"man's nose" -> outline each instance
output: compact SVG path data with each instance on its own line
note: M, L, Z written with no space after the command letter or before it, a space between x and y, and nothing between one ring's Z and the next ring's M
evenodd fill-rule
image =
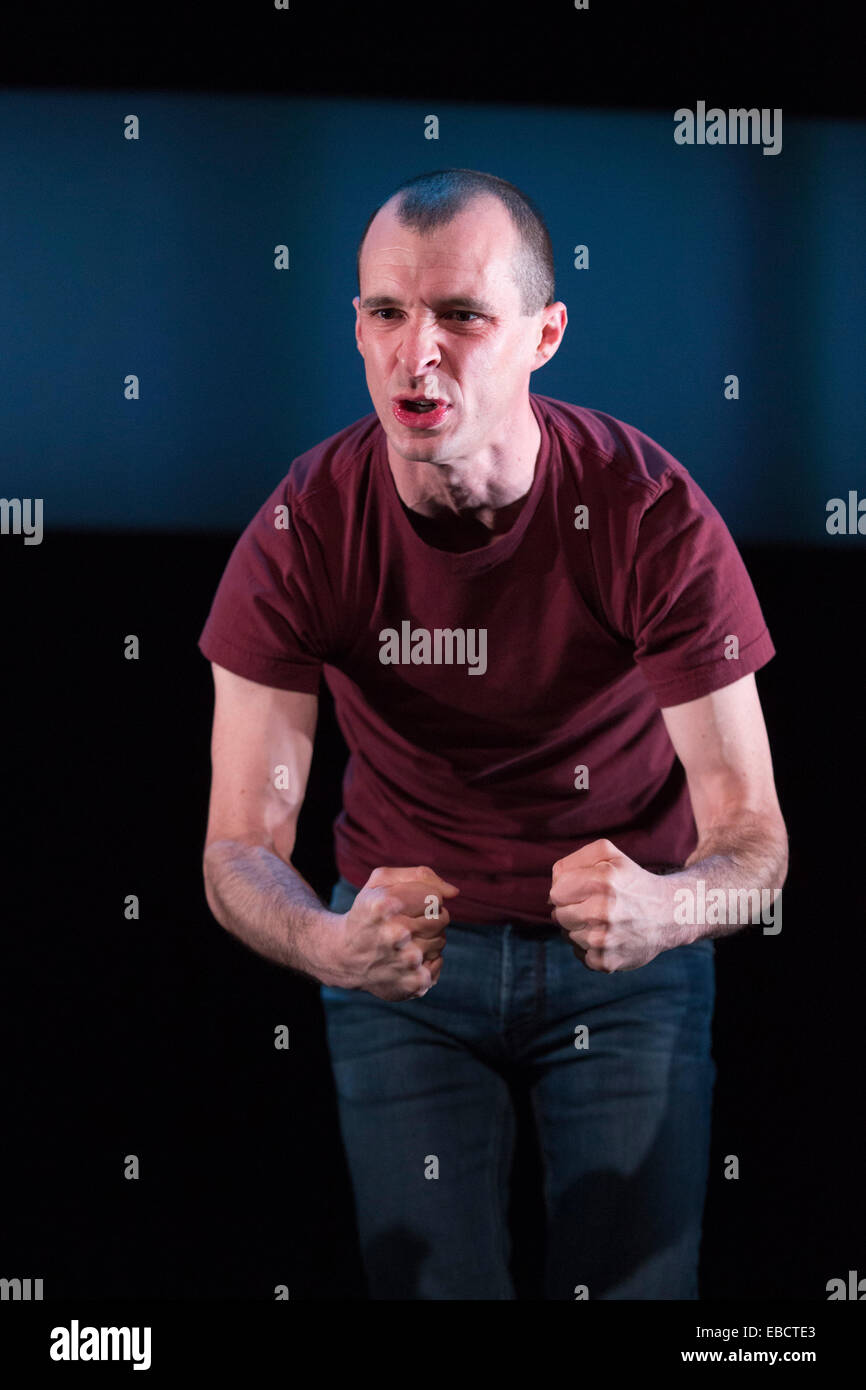
M397 358L404 370L409 376L416 377L438 365L440 358L439 348L436 339L436 324L417 324L406 326L403 332Z

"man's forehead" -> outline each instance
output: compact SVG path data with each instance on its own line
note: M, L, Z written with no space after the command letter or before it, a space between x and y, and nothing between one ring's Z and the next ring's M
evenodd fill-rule
M491 288L508 282L513 274L511 257L476 254L468 246L455 253L431 249L418 254L401 245L384 245L373 250L363 263L365 279L375 278L377 282L398 281L444 292L458 283L483 284Z
M397 303L411 303L417 298L439 309L464 308L488 315L504 314L517 293L510 261L473 260L465 257L432 259L421 262L411 259L375 255L363 264L361 279L361 308L376 310Z

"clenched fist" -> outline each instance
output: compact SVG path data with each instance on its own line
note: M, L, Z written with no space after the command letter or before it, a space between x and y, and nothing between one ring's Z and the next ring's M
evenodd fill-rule
M440 978L446 928L450 920L444 901L460 891L426 866L411 867L381 867L374 870L341 920L333 942L328 983L349 989L362 989L384 1000L395 1001L423 996Z
M584 846L554 864L549 901L555 906L551 915L571 941L574 953L588 969L607 973L638 968L654 959L661 951L680 945L680 936L673 924L669 887L663 877L646 871L604 838Z

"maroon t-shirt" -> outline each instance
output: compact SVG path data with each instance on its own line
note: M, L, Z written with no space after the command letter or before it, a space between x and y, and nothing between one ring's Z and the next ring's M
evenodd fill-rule
M378 416L369 414L300 456L236 542L198 645L207 658L255 683L315 694L323 670L350 753L343 784L343 808L334 825L337 865L348 881L361 886L375 867L428 864L461 890L448 908L454 920L503 921L516 918L550 925L548 896L554 860L602 836L650 870L682 866L698 840L685 778L659 710L703 696L763 667L776 652L745 567L723 519L682 465L641 431L601 412L530 393L542 437L532 486L511 529L470 552L452 553L430 545L417 533L396 489Z

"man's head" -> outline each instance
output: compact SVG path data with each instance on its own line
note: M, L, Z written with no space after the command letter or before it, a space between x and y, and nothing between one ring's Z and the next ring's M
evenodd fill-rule
M470 457L487 447L507 444L508 432L527 407L530 374L556 351L567 321L565 306L554 301L553 251L545 224L528 198L508 182L478 171L457 169L422 175L403 185L369 217L358 251L359 296L355 298L357 345L363 356L371 399L391 445L404 458L435 463ZM447 408L427 420L394 404L395 399L426 396L446 402Z

